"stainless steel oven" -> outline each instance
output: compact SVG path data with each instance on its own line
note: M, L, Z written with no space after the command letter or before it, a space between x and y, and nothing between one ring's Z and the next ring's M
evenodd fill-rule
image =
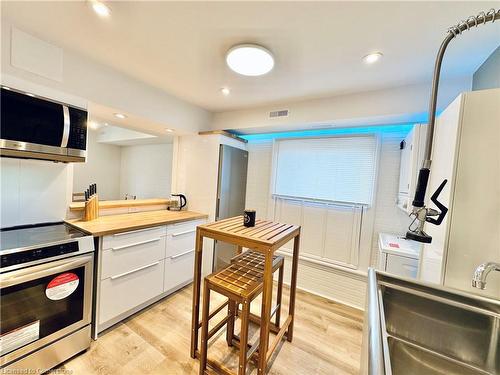
M87 110L16 90L12 88L2 87L0 99L1 112L0 133L0 154L4 156L41 159L68 162L84 162L86 157L87 137Z
M0 237L6 235L7 239L2 238L2 265L0 279L0 368L4 371L46 371L90 346L90 331L92 300L93 266L93 239L68 227L64 224L59 223L52 226L32 227L0 232ZM5 248L6 242L26 242L26 235L40 244L10 249ZM53 236L63 234L69 238L61 239ZM42 239L44 232L46 240Z

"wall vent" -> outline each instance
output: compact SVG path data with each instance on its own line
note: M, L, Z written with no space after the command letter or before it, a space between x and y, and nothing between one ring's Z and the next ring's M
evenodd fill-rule
M269 118L286 117L288 116L289 112L289 110L287 109L285 110L271 111L269 114Z

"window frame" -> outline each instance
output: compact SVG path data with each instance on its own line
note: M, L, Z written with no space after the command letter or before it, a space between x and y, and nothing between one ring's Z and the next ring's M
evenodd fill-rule
M375 205L377 191L376 190L379 171L380 161L381 135L375 132L371 133L355 134L353 128L353 134L347 134L321 136L291 137L273 139L272 148L272 157L270 189L271 197L274 201L276 198L291 199L295 199L307 202L352 206L361 206L369 208ZM306 197L281 195L275 193L278 159L278 142L289 140L302 140L319 139L342 138L368 138L369 136L375 140L374 171L374 175L372 189L371 203L364 203L330 200L321 199Z

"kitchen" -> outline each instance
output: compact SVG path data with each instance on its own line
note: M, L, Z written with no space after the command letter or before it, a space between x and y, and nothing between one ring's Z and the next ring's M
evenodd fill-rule
M2 373L60 372L76 374L153 373L400 374L492 374L500 372L500 272L500 172L498 147L500 115L499 13L494 2L143 2L79 1L71 2L2 2L1 184L0 367ZM440 43L446 43L441 73L431 75ZM377 16L391 21L374 23Z

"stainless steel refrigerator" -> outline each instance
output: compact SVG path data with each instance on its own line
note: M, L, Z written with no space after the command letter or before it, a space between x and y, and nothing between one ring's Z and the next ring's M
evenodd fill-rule
M235 216L242 215L245 208L246 187L247 179L248 155L247 151L226 145L220 145L217 196L216 221ZM218 270L227 265L236 252L236 247L232 245L216 241L215 246L213 266L214 270Z

